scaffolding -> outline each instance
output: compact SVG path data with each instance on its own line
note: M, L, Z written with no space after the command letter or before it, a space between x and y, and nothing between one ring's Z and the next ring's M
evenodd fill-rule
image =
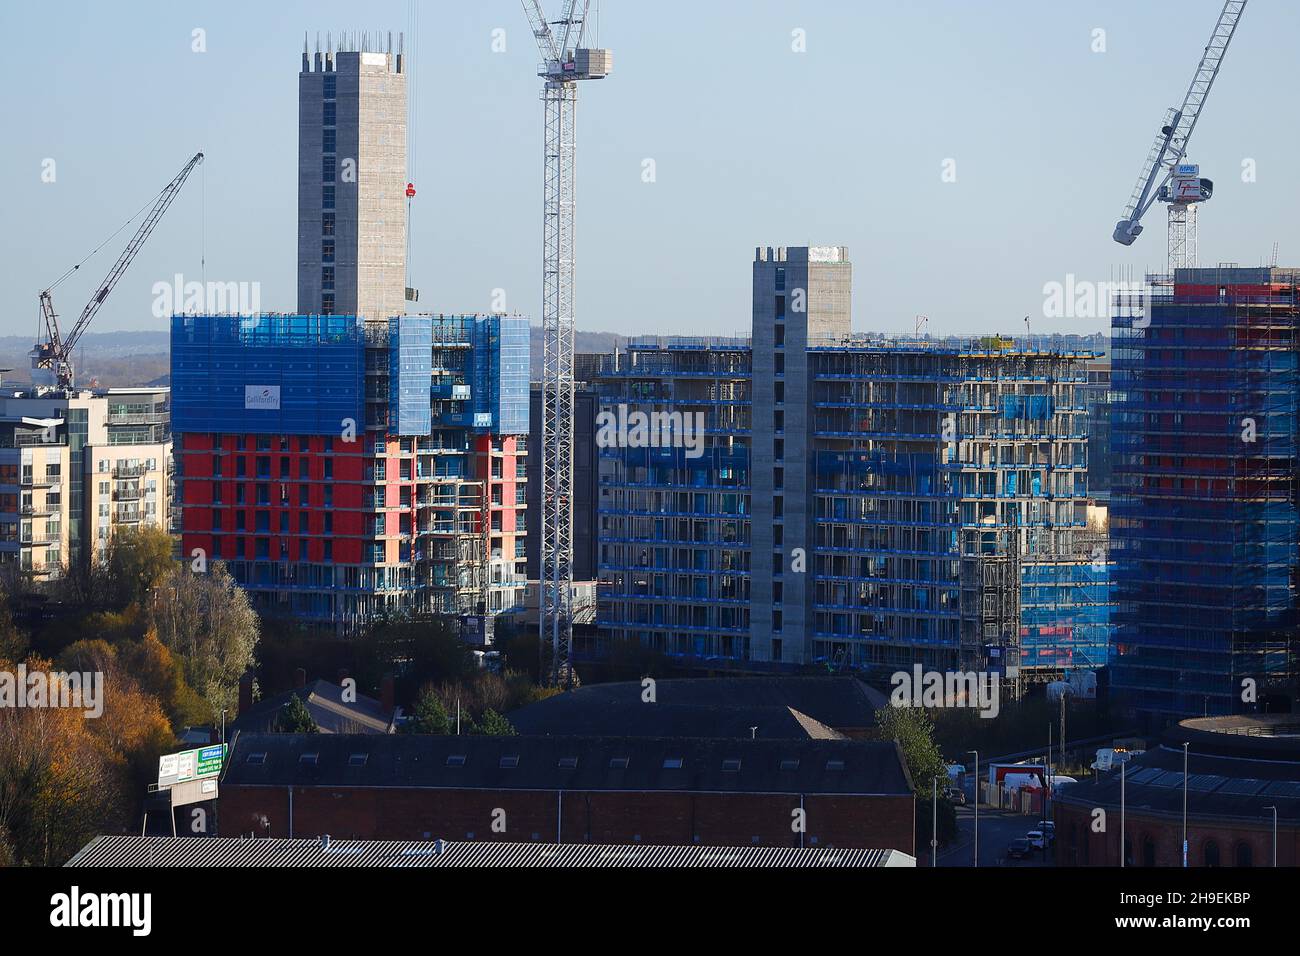
M1170 714L1231 713L1238 709L1240 679L1294 676L1296 664L1288 639L1298 626L1296 588L1300 573L1297 427L1300 331L1297 276L1289 270L1222 268L1180 270L1152 299L1143 319L1115 318L1113 438L1115 453L1112 519L1117 603L1115 687L1139 710Z

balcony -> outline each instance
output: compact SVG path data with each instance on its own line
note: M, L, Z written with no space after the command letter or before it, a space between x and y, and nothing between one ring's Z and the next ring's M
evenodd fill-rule
M31 488L48 488L58 486L61 482L61 478L58 474L52 476L48 474L42 477L36 477L32 475L22 475L21 482L22 487Z
M118 464L113 470L114 477L119 478L135 478L140 477L148 473L148 468L145 464L129 465L122 465Z
M25 546L41 546L56 545L61 543L62 537L60 533L53 534L34 534L26 536L20 538L20 543Z

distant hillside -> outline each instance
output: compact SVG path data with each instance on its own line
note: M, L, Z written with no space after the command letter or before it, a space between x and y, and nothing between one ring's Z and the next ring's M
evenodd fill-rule
M78 384L111 387L148 385L167 385L169 381L168 332L87 332L80 340L74 360ZM4 377L7 382L26 383L31 381L28 353L33 346L33 336L2 336L0 340L0 368L12 368ZM611 333L578 331L574 349L579 353L610 352L626 344L626 337ZM533 375L538 377L542 360L542 340L540 326L533 326L530 347Z

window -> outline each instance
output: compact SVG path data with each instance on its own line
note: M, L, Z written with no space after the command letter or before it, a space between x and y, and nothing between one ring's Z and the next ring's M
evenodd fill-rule
M786 271L784 267L777 267L775 270L775 289L781 291L785 289L786 283Z
M826 766L826 771L831 772L836 772L843 771L845 767L845 762L841 759L832 759L827 761Z
M331 185L322 186L322 209L331 210L335 208L335 187Z
M334 75L325 75L323 78L323 97L326 99L333 99L336 95L336 83L337 77Z
M337 133L336 129L324 129L323 136L322 149L324 153L336 153Z
M629 766L630 758L626 757L615 757L610 760L609 765L610 769L625 769Z
M1253 854L1252 847L1247 843L1243 841L1238 843L1236 849L1236 866L1245 868L1253 866Z
M779 769L782 771L797 771L800 765L800 760L797 758L788 758L780 760Z
M466 755L461 754L459 755L449 755L446 759L446 766L451 767L461 767L465 766L467 758Z
M519 761L519 755L505 755L500 758L499 765L500 769L513 769L518 767Z
M336 125L336 103L327 101L323 105L323 126L332 126Z
M322 214L322 236L333 236L335 233L335 214L331 212L327 212Z
M368 754L362 753L354 753L349 756L348 766L358 767L366 765L368 760Z
M560 757L557 765L559 769L576 769L578 765L578 757Z
M1212 840L1208 840L1204 846L1204 865L1207 867L1216 867L1220 866L1220 855L1217 843Z
M253 752L255 753L250 753L246 759L246 763L252 765L263 765L265 762L267 754L264 752Z
M322 240L321 255L322 262L331 263L335 262L335 247L334 240Z
M666 757L663 762L663 769L682 769L683 765L683 757Z
M722 762L721 769L725 772L738 772L741 768L741 758L725 758Z
M335 280L335 272L333 266L323 266L321 272L321 280L323 288L333 288Z
M333 182L335 178L335 165L336 161L334 155L327 155L322 158L322 183L328 183Z
M318 764L319 760L319 753L317 752L302 753L299 758L299 763L305 765L310 765L314 766Z

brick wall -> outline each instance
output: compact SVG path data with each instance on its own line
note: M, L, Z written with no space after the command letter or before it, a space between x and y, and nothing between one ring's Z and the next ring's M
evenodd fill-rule
M670 845L728 845L799 846L799 835L792 827L799 795L765 794L602 792L508 791L295 787L292 794L292 835L289 829L289 788L222 785L217 811L220 836L314 837L326 833L337 839L412 839L555 841L558 824L561 842ZM808 795L802 803L806 814L805 846L893 849L914 855L915 809L912 796Z

